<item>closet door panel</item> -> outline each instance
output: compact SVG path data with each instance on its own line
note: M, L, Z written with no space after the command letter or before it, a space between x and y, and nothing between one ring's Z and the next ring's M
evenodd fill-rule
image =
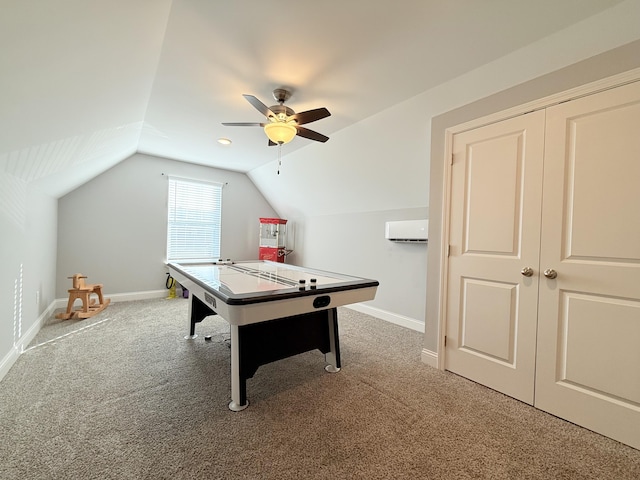
M535 404L539 408L640 449L640 292L640 83L634 83L548 108L546 127L540 270L552 269L558 273L555 278L541 277L540 286Z
M531 404L533 400L537 306L537 295L544 119L544 111L530 114L454 135L453 152L450 227L450 253L448 266L447 337L444 368ZM531 269L531 276L522 275L521 270L527 267Z

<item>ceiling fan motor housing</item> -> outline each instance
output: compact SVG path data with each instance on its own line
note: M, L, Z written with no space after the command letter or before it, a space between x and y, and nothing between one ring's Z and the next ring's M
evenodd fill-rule
M268 108L276 115L276 116L278 120L282 121L286 121L286 117L293 115L296 112L290 108L280 104L281 105L275 105Z

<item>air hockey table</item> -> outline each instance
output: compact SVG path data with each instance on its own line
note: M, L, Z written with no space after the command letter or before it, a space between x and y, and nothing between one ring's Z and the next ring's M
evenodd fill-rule
M298 354L317 349L325 354L326 370L333 373L341 369L338 328L337 307L374 299L378 285L378 281L268 261L221 261L202 263L168 263L169 274L190 292L188 339L196 338L195 325L208 316L218 315L230 324L231 356L231 401L228 407L234 411L244 410L248 405L245 382L253 376L260 366Z

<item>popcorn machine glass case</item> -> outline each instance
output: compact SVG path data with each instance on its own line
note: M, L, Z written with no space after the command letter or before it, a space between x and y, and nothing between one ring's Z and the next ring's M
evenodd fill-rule
M286 226L287 220L275 218L260 218L260 232L259 255L259 260L266 260L275 261L283 263L286 253Z

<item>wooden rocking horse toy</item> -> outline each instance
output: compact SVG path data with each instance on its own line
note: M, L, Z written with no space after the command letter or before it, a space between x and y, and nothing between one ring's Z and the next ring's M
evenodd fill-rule
M102 292L102 284L86 284L84 280L88 277L79 273L67 278L72 279L73 288L68 290L69 296L66 313L59 313L55 318L63 319L78 318L83 319L91 317L96 314L105 309L110 302L110 299L104 299ZM81 309L73 310L74 304L77 299L82 300L82 305ZM97 303L95 298L91 298L92 293L97 296Z

